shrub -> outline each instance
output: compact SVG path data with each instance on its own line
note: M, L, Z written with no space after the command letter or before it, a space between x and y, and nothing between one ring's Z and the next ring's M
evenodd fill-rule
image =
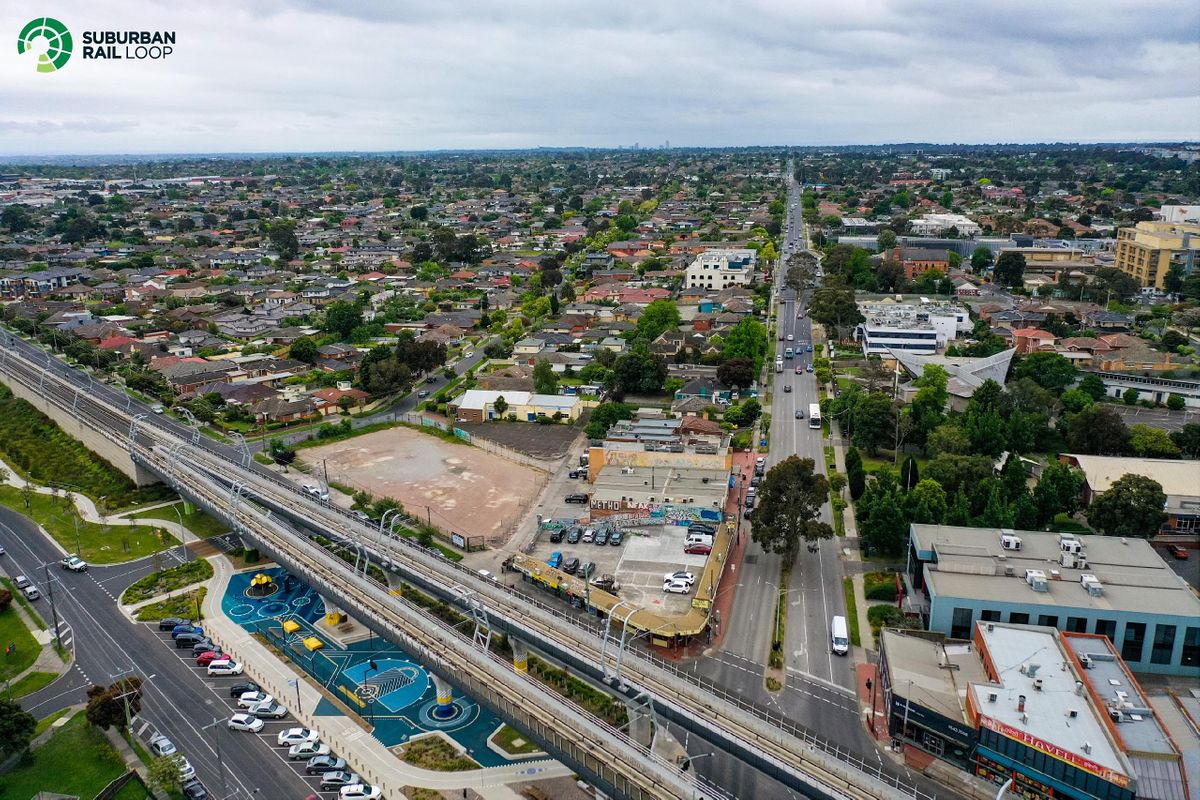
M877 632L884 627L900 627L904 621L904 617L896 607L891 605L878 605L872 606L868 609L868 619L872 627L873 631Z

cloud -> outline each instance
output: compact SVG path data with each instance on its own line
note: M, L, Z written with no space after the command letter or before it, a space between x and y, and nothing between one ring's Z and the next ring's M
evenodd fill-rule
M101 14L92 2L61 0L54 13L76 33L76 55L59 74L39 74L13 49L0 57L0 151L7 153L355 150L653 144L669 140L675 145L832 144L922 140L959 142L1194 138L1200 124L1198 96L1200 4L1015 0L954 4L933 0L806 2L763 0L738 3L613 0L603 3L362 0L339 5L316 0L264 0L249 5L220 0L199 4L110 0ZM164 61L88 61L79 56L82 31L100 29L177 30L175 52ZM0 31L19 30L27 20L11 9L0 13Z

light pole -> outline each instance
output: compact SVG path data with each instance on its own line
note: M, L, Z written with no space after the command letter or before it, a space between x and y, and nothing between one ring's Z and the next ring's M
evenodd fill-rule
M60 628L54 597L53 584L49 572L49 561L42 565L47 586L52 613L56 643L57 648L61 651L62 647Z
M686 757L681 763L680 772L686 772L694 761L706 757L711 757L716 755L715 751ZM693 800L697 797L697 786L693 781L692 790L692 796Z
M227 780L223 764L220 741L222 734L219 729L213 736L214 743L222 789L221 794L222 798L227 798L229 794L228 791ZM204 730L222 725L225 721L220 718L214 718L212 723L203 727Z

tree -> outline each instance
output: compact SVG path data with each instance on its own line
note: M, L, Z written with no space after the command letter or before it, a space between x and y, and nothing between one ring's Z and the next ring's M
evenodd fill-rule
M1164 508L1167 498L1158 482L1142 475L1126 474L1111 484L1110 488L1096 497L1087 510L1088 522L1095 528L1110 536L1132 536L1148 538L1157 534L1162 524L1168 518Z
M534 389L536 393L541 394L554 395L558 393L558 389L559 379L553 370L552 366L547 359L539 359L534 367L533 372Z
M997 482L992 484L987 496L987 502L980 517L979 522L981 527L1002 528L1012 528L1014 523L1014 516L1004 492L1003 486Z
M644 340L638 340L629 352L618 357L613 367L616 388L623 393L657 393L661 388L666 376L666 367L663 361L653 354Z
M1014 370L1014 378L1028 378L1049 391L1059 394L1074 382L1078 370L1070 360L1058 353L1052 352L1035 352L1024 357L1017 364Z
M884 253L891 250L896 246L897 240L896 234L892 229L885 228L877 235L877 246L879 252Z
M972 271L976 274L983 274L993 262L993 253L988 247L979 246L973 251L970 262Z
M947 503L945 490L937 482L929 479L923 479L918 482L909 493L908 502L908 513L912 522L922 524L941 524L947 511Z
M327 308L323 328L326 332L334 334L340 339L348 339L354 329L362 324L362 314L360 309L354 304L344 301L336 301Z
M747 358L733 358L725 361L718 365L716 375L721 384L743 390L752 385L756 374L753 361Z
M944 453L928 461L923 470L923 478L933 480L941 485L948 496L962 489L967 492L973 492L980 482L992 475L994 460L986 456L962 455Z
M951 526L962 526L967 527L971 525L972 519L970 505L965 492L960 488L955 495L954 501L947 510L943 520L943 524Z
M1072 451L1085 454L1114 455L1123 454L1128 448L1130 433L1121 416L1115 411L1102 405L1098 405L1069 417L1069 430L1067 439Z
M1178 458L1180 454L1180 448L1171 438L1167 431L1141 423L1130 426L1129 431L1129 447L1134 455L1144 458Z
M968 412L963 415L963 426L964 432L971 443L971 452L985 454L993 457L998 456L1008 445L1008 428L999 412L995 410L973 411L968 407Z
M770 347L766 327L756 319L746 316L730 329L724 340L721 350L722 359L726 361L734 359L748 359L752 362L755 374L762 370L764 359Z
M892 371L885 367L879 358L871 358L860 368L859 378L863 386L868 393L881 391L892 383L893 375Z
M1171 393L1168 397L1166 405L1168 409L1176 411L1183 410L1186 404L1186 400L1182 395Z
M425 221L428 217L428 207L421 205L415 205L409 208L410 218L417 221Z
M0 759L25 751L33 737L38 720L31 714L22 709L19 703L10 699L0 699Z
M874 473L856 507L856 520L860 536L867 551L875 551L894 556L902 551L908 532L908 520L905 514L906 500L900 489L894 471L884 468Z
M949 375L945 368L935 364L925 364L921 376L915 383L919 388L908 410L915 425L919 443L925 442L928 435L943 423L945 419L944 410L949 400L948 387Z
M1125 405L1134 406L1137 402L1140 395L1139 391L1135 388L1132 387L1125 390L1122 394L1122 400Z
M844 330L849 327L853 327L865 319L859 310L852 289L836 282L826 283L814 291L809 306L812 319L822 325L837 338L843 338Z
M1065 412L1074 414L1092 407L1096 402L1092 395L1079 388L1067 390L1059 398Z
M832 526L818 520L821 510L829 495L829 485L825 476L817 473L812 459L801 459L793 454L767 471L758 491L758 504L752 515L752 538L767 551L783 555L785 563L792 563L797 555L801 541L813 542L833 537Z
M86 717L89 723L104 730L114 727L121 731L125 728L127 719L139 713L141 708L141 678L134 676L117 682L107 687L95 684L87 690Z
M632 419L636 409L632 405L608 402L599 404L591 411L585 433L589 439L599 440L605 438L609 428L617 421L622 420Z
M917 484L920 480L918 465L914 457L910 455L904 461L901 466L900 475L900 483L905 491L911 491Z
M671 300L661 299L649 303L638 320L633 337L653 341L664 332L670 330L676 330L680 324L681 318L675 303Z
M1082 472L1058 461L1051 461L1044 469L1033 492L1033 500L1036 507L1036 523L1038 528L1044 527L1060 512L1070 515L1078 508L1085 479Z
M315 340L307 336L301 336L292 343L289 349L289 357L296 360L304 362L308 364L314 364L318 358L318 348Z
M161 756L153 759L147 766L148 779L151 786L167 793L177 792L181 785L181 780L179 758L177 754Z
M1158 345L1158 349L1169 352L1175 352L1179 347L1188 345L1188 339L1177 331L1169 329L1162 334Z
M1001 253L995 264L993 273L996 281L1004 286L1011 287L1021 286L1023 282L1023 275L1026 265L1025 259L1022 253L1014 251L1006 251Z
M22 204L7 205L0 214L0 224L7 228L12 233L20 233L33 225L33 220L29 212L29 206Z
M267 230L268 238L283 261L289 261L296 258L299 252L299 243L295 232L296 221L278 218L269 223Z
M970 452L971 442L960 426L948 423L939 426L927 436L925 447L927 454L935 457L943 453L964 455Z
M894 442L896 419L891 397L883 393L868 394L858 402L851 415L852 427L852 440L856 447L866 450L869 455L874 456L882 446Z
M1181 429L1170 434L1171 439L1180 450L1183 457L1191 459L1200 458L1200 423L1188 423Z
M8 589L0 586L0 614L2 614L10 608L13 598L12 592Z
M866 475L859 451L856 447L850 447L846 455L846 469L847 483L852 500L859 500L865 488Z
M286 470L286 467L295 461L297 455L295 450L285 445L281 439L274 438L270 440L269 449L269 453L274 463L282 467Z
M502 418L505 414L509 406L504 397L500 394L495 400L492 405L495 413L498 417Z

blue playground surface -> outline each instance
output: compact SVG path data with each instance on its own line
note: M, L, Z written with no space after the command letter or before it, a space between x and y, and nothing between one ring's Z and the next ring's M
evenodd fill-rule
M373 725L373 735L388 748L402 745L414 736L436 730L446 733L466 748L469 755L486 768L511 762L487 747L486 740L503 722L466 696L455 695L451 708L443 712L445 718L434 715L437 704L433 681L428 672L405 652L379 637L357 642L344 647L318 633L312 624L324 615L324 604L315 591L279 567L234 575L221 602L224 614L248 631L262 634L349 708ZM253 577L261 573L272 577L273 584L269 595L259 598L248 594ZM324 698L314 713L334 717L344 712ZM323 642L322 648L310 651L303 645L306 638L315 636ZM290 620L301 626L293 633L283 632L283 622Z

